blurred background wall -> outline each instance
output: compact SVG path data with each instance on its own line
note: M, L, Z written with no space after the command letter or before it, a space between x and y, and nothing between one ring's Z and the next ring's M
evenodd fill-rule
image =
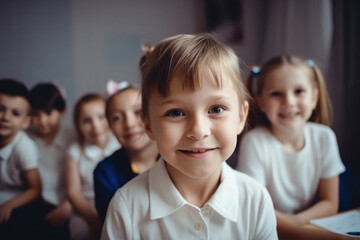
M137 63L142 55L141 44L146 43L155 44L163 38L180 33L212 32L218 38L232 47L241 59L241 67L245 77L251 65L260 64L272 56L280 54L291 54L315 60L325 75L335 112L333 127L337 135L343 160L356 172L360 173L359 161L360 111L360 89L358 77L360 73L359 46L360 2L356 0L203 0L65 0L58 1L40 0L1 0L0 5L0 78L9 77L23 81L29 88L41 81L57 81L65 88L68 98L68 113L65 122L71 124L72 105L81 95L88 92L104 92L106 80L127 81L137 84L141 81Z

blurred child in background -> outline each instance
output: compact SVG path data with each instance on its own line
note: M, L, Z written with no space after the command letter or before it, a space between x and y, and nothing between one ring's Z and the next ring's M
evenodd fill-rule
M104 221L108 205L116 190L121 187L130 180L139 174L147 170L155 164L158 157L158 153L155 142L150 139L147 134L141 119L141 98L139 89L131 86L126 86L125 88L117 90L106 102L106 116L110 126L114 134L123 147L99 163L94 172L95 202L97 211L102 221Z
M329 126L331 106L324 79L319 69L312 60L305 60L292 56L279 56L269 60L260 68L253 68L252 73L248 78L247 87L255 101L250 114L250 125L254 128L244 135L241 141L239 154L238 169L254 178L268 189L272 198L276 212L279 238L286 239L331 239L340 237L325 231L317 231L305 230L302 226L308 224L311 219L329 216L337 213L338 203L339 174L345 170L340 158L336 136Z
M71 211L71 206L66 197L66 181L65 177L66 163L66 153L68 148L74 139L74 135L72 130L61 125L61 121L66 113L66 99L63 90L56 83L48 82L36 84L31 90L29 98L32 109L31 127L28 132L35 141L38 147L40 155L39 164L39 169L42 185L43 210L44 220L42 224L42 232L44 239L69 239L70 235L68 224Z
M28 99L28 88L22 83L12 79L1 79L0 82L0 237L2 240L7 239L38 239L36 232L37 226L39 222L39 213L40 203L39 199L41 192L41 185L38 170L38 151L34 142L23 131L30 125L30 105Z
M75 212L70 219L70 228L72 239L98 239L101 231L101 223L95 208L95 198L93 180L93 172L98 162L110 155L121 147L117 140L112 134L109 128L105 113L105 99L98 94L91 93L83 96L79 99L75 105L73 114L75 127L78 137L77 142L71 145L67 157L67 192L68 198Z

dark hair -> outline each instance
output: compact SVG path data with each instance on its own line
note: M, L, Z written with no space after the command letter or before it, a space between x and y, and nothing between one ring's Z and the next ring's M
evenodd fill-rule
M6 95L22 97L27 101L29 102L29 92L27 87L21 82L14 79L6 78L2 78L4 79L0 79L0 94L4 94Z
M33 110L48 110L55 109L61 112L61 111L65 110L66 106L66 101L60 90L54 83L49 82L47 83L40 83L34 86L30 91L29 95L29 99L31 106Z

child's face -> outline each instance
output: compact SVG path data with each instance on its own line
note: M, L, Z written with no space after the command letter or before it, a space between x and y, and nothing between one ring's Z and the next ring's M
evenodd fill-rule
M272 130L276 130L290 132L303 128L308 119L311 117L312 112L316 106L318 97L318 91L312 85L308 73L303 68L290 65L286 65L269 72L264 81L264 87L262 92L258 98L257 101L261 109L265 114L270 122Z
M149 123L146 124L150 136L156 140L157 146L160 153L167 163L168 169L171 176L186 177L187 178L208 180L218 178L220 174L222 162L228 159L233 152L237 141L237 135L242 131L246 117L247 111L247 105L240 106L237 94L230 80L224 80L223 88L218 89L214 84L212 77L205 70L202 74L203 87L193 92L182 90L182 79L177 76L173 78L170 84L169 95L163 98L157 91L153 93L149 103Z
M140 98L139 91L135 89L129 89L116 95L112 100L109 107L109 114L108 119L112 130L118 140L124 148L130 151L140 151L150 144L152 141L148 136L145 130L143 123L141 119L141 102Z
M43 137L50 136L54 135L57 131L58 127L59 129L60 122L65 112L61 112L55 109L52 109L48 111L42 110L36 110L32 115L31 119L31 123L38 135L43 136Z
M81 108L81 112L79 122L80 120L80 130L83 135L85 140L102 148L105 146L108 140L110 131L108 125L105 115L105 102L98 100L96 101L91 101L83 104Z
M30 118L28 114L29 109L29 105L26 99L17 96L13 96L2 94L0 94L0 139L1 143L6 144L10 142L19 130L27 128L30 122Z

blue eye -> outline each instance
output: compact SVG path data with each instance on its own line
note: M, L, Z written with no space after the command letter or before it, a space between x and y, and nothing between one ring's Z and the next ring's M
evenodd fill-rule
M172 117L178 117L183 116L185 115L183 111L179 109L174 109L172 110L171 110L167 112L166 112L165 116Z
M218 106L214 106L216 107L212 107L209 111L210 114L220 114L225 111L224 107Z

